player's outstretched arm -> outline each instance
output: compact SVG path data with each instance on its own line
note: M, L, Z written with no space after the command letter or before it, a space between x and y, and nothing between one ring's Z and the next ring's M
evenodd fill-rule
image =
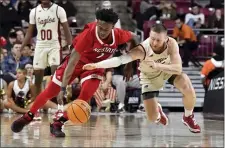
M69 59L68 64L64 72L62 81L61 90L59 94L58 95L57 100L58 104L63 105L63 97L66 91L66 86L68 85L69 81L70 80L76 65L78 62L80 58L80 54L75 50L73 49Z
M142 60L144 59L145 54L142 47L140 46L138 46L130 50L130 52L128 54L119 56L120 57L114 57L97 63L93 63L87 64L83 66L83 69L87 70L91 70L99 68L110 68L117 67L121 65L126 64L128 63L139 59Z

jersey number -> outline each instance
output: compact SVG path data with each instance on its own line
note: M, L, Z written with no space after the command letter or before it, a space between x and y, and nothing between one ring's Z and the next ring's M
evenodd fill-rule
M48 29L49 30L41 30L41 39L43 40L47 40L45 39L50 40L52 39L52 30Z

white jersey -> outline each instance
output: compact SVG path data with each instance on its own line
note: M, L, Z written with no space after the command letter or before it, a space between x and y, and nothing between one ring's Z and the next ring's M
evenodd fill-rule
M52 3L52 5L48 8L43 8L40 3L36 8L33 8L30 13L30 24L36 24L37 32L37 46L40 45L46 45L53 44L59 46L59 31L60 23L62 23L67 22L67 18L65 10L61 7L56 4Z
M146 56L144 60L140 62L139 69L141 71L140 76L141 79L153 79L161 75L162 71L151 68L150 66L145 63L146 59L153 60L157 63L168 64L170 63L170 57L168 53L168 46L166 46L166 49L160 54L155 54L150 45L150 41L148 37L146 40L141 43L146 53Z
M21 89L18 84L18 82L16 79L14 82L13 90L15 94L16 97L19 93L20 92L22 91L24 94L24 96L28 96L27 95L30 89L29 80L27 79L25 83L23 88Z

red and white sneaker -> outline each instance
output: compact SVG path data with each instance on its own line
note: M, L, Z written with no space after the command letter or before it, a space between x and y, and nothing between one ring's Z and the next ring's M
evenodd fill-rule
M55 115L53 117L53 121L57 121L62 115L63 117L63 111L61 110L57 110L59 111L55 112Z
M185 125L188 127L191 132L196 133L200 133L201 132L201 128L200 127L194 118L194 114L191 115L187 117L186 118L184 114L183 117L182 121L184 124Z
M157 123L160 123L164 125L168 125L169 123L169 119L168 118L163 111L161 106L158 102L158 106L159 112L161 116L162 117L158 120L160 121L157 121Z
M42 118L40 115L39 111L37 111L34 116L33 120L40 121Z

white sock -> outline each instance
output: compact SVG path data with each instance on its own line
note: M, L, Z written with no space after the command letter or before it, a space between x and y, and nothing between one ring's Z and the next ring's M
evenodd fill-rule
M118 109L122 109L124 106L124 104L123 103L119 103Z
M185 109L185 117L187 117L191 115L192 115L193 111L194 110L189 110Z
M58 104L58 110L64 111L63 110L63 105Z

